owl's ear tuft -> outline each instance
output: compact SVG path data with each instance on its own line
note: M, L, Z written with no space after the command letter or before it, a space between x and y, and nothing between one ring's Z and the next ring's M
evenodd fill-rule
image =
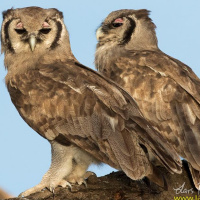
M6 10L2 12L3 20L3 22L1 28L1 52L2 54L5 50L6 49L5 44L10 42L7 41L9 40L8 35L8 27L10 23L12 18L13 18L14 14L14 9L12 8L7 10Z
M56 19L63 19L63 13L56 9L55 8L49 9L48 10L51 13L51 16L52 18L56 18ZM52 13L54 13L52 14ZM52 12L53 11L53 12Z
M58 14L61 19L63 19L63 13L59 11Z
M11 17L13 14L14 9L12 8L7 10L6 10L2 12L3 20L8 16L10 15Z

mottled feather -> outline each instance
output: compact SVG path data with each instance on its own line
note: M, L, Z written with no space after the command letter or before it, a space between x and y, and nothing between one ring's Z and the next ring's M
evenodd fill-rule
M104 162L115 168L123 170L129 177L135 180L143 178L144 176L151 177L154 181L162 186L164 181L156 173L154 176L154 163L151 162L150 154L154 154L155 158L167 168L171 172L181 173L181 162L179 157L171 145L167 143L164 139L151 125L143 116L136 103L129 94L113 82L94 71L80 64L71 52L68 33L63 21L63 15L57 9L44 9L36 7L29 7L20 9L10 10L4 13L4 20L2 26L2 46L5 53L5 65L8 70L5 81L13 103L26 123L44 138L50 142L52 150L52 161L50 167L38 185L23 192L20 196L27 196L32 193L42 190L46 187L53 191L59 185L65 187L71 183L83 183L87 168L92 163L96 163ZM10 20L12 20L8 25L4 25Z
M96 53L95 61L97 69L103 74L116 82L131 94L137 102L142 113L152 124L154 128L158 130L167 141L172 144L178 153L190 163L194 180L195 185L197 188L200 181L197 171L200 171L200 81L190 67L179 61L163 53L157 46L157 40L155 32L155 26L149 17L147 11L141 10L121 10L110 13L96 33L99 40ZM122 33L130 29L130 17L135 23L135 27L131 35L130 41L125 45L119 45L120 37ZM116 29L113 24L113 21L122 16L123 21ZM104 32L103 26L111 27Z

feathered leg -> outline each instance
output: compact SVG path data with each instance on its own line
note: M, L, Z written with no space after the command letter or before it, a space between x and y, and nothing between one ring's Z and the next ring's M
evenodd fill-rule
M39 192L40 191L45 188L49 189L53 192L56 187L60 185L65 186L70 185L64 178L69 175L72 171L73 167L74 147L75 148L73 145L68 146L64 146L54 141L51 142L52 156L52 160L51 165L49 169L45 174L42 179L40 183L32 188L29 189L21 193L19 196L27 196L33 193Z

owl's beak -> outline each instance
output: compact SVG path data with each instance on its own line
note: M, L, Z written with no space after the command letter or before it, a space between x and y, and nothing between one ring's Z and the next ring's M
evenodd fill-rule
M31 34L29 38L29 42L31 50L34 51L36 44L36 36L32 34Z
M98 41L99 41L102 36L103 38L104 33L102 31L102 27L99 27L96 32L96 37Z

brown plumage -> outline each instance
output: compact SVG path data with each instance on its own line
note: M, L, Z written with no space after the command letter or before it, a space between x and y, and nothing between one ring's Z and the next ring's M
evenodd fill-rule
M117 83L129 92L136 101L143 114L164 137L169 142L174 146L179 155L186 159L189 163L190 168L196 188L199 189L200 177L200 80L188 66L181 62L165 54L158 48L155 30L155 26L148 15L150 11L144 10L120 10L110 13L97 31L97 37L98 41L95 60L96 67L100 72Z
M5 54L5 67L9 70L6 79L6 84L13 103L22 117L34 130L51 143L52 151L52 160L51 167L44 176L40 184L22 193L21 196L25 196L38 191L46 187L53 191L56 186L60 185L64 187L76 182L80 184L84 182L84 178L91 174L85 171L91 163L97 163L104 162L115 168L123 170L131 179L140 179L146 176L152 178L155 182L159 182L153 172L154 168L150 155L153 154L159 162L163 164L170 172L181 172L181 163L179 158L172 146L165 142L158 132L153 129L147 120L145 120L135 102L124 90L108 79L102 76L96 72L80 64L71 52L68 33L64 25L62 13L55 9L44 9L37 7L29 7L27 8L9 10L3 14L4 20L2 26L2 48Z

